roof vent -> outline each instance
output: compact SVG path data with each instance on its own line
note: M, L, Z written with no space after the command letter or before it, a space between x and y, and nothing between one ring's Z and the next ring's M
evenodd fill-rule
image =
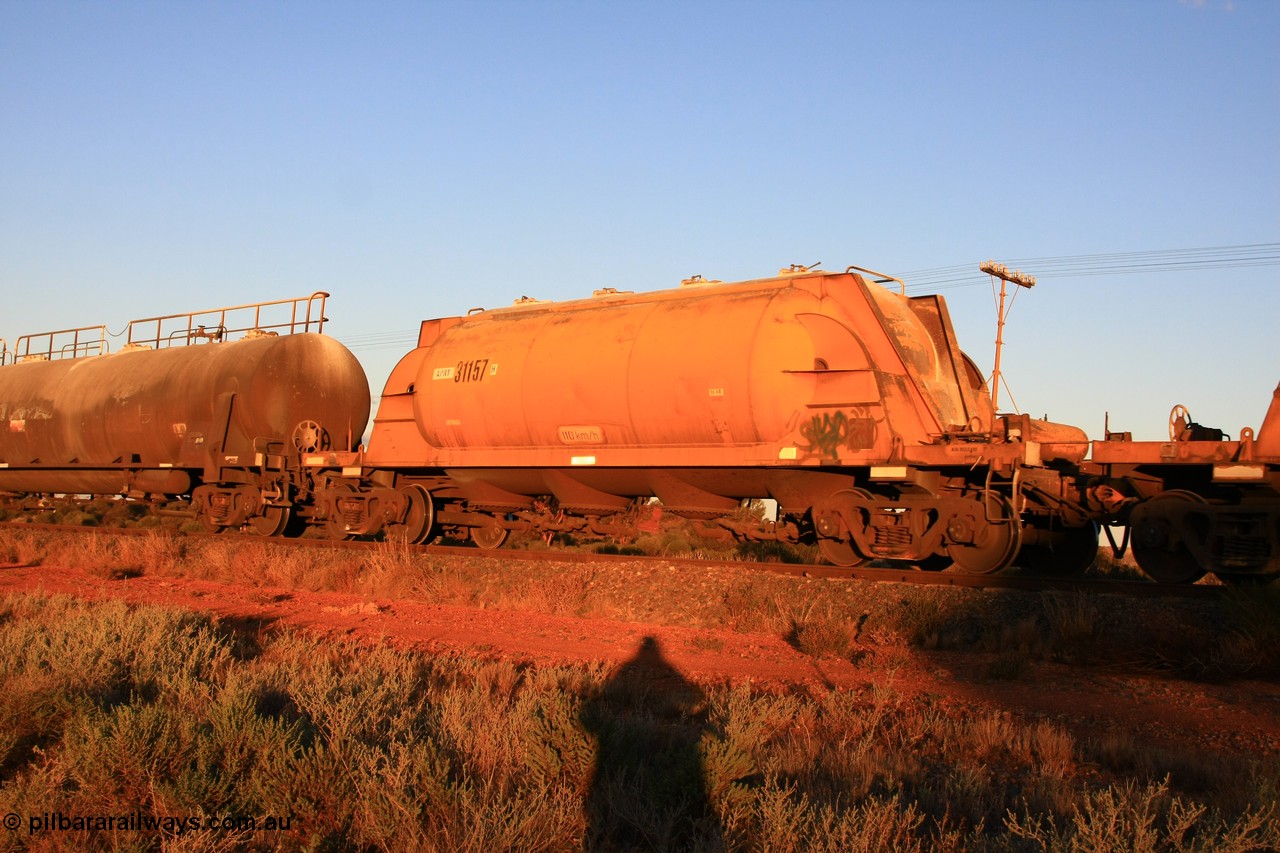
M779 270L779 276L800 275L815 271L821 262L816 262L810 265L792 264L787 268L783 268Z

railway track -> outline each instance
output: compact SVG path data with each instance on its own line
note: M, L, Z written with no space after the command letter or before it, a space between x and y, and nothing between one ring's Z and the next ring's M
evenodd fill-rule
M153 528L92 527L76 525L0 522L0 530L31 531L71 535L144 536L162 534L205 540L232 541L267 545L274 548L366 552L392 547L427 556L502 562L550 562L568 564L620 564L655 563L692 569L721 568L812 578L823 578L970 589L1107 594L1146 598L1214 599L1223 596L1231 587L1209 580L1194 584L1160 584L1145 580L1113 579L1091 577L1063 579L1006 574L985 575L948 571L937 572L914 569L867 567L847 568L824 565L681 557L659 557L561 551L535 551L519 549L480 549L468 546L434 545L394 545L380 541L313 539L284 539L243 534L159 531Z

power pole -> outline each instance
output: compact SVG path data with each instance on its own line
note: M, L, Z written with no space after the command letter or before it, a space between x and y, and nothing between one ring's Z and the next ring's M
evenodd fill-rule
M979 264L980 270L992 276L994 290L994 279L998 278L1001 282L999 296L997 333L995 343L995 360L991 380L991 391L993 410L998 412L998 398L1001 375L1000 369L1003 340L1003 330L1007 316L1006 303L1007 284L1011 283L1029 289L1037 283L1035 277L1016 270L1010 272L1005 265L990 261ZM1010 309L1013 301L1009 300Z

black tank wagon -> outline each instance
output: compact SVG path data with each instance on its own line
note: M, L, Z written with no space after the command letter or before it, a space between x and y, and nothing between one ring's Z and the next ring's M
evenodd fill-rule
M269 535L285 532L300 496L312 485L297 463L302 453L355 449L365 428L371 407L368 384L360 364L344 346L322 333L326 293L309 297L132 321L122 350L110 353L103 326L73 329L20 338L0 369L0 491L18 494L88 494L160 499L189 495L197 515L212 528L245 526Z

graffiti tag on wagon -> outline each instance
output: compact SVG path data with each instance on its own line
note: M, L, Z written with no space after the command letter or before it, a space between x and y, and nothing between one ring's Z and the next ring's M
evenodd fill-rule
M806 449L810 455L818 455L825 458L838 459L841 447L854 451L868 449L874 446L876 430L874 419L865 417L850 417L844 410L831 413L814 414L800 429L801 437L809 443Z

